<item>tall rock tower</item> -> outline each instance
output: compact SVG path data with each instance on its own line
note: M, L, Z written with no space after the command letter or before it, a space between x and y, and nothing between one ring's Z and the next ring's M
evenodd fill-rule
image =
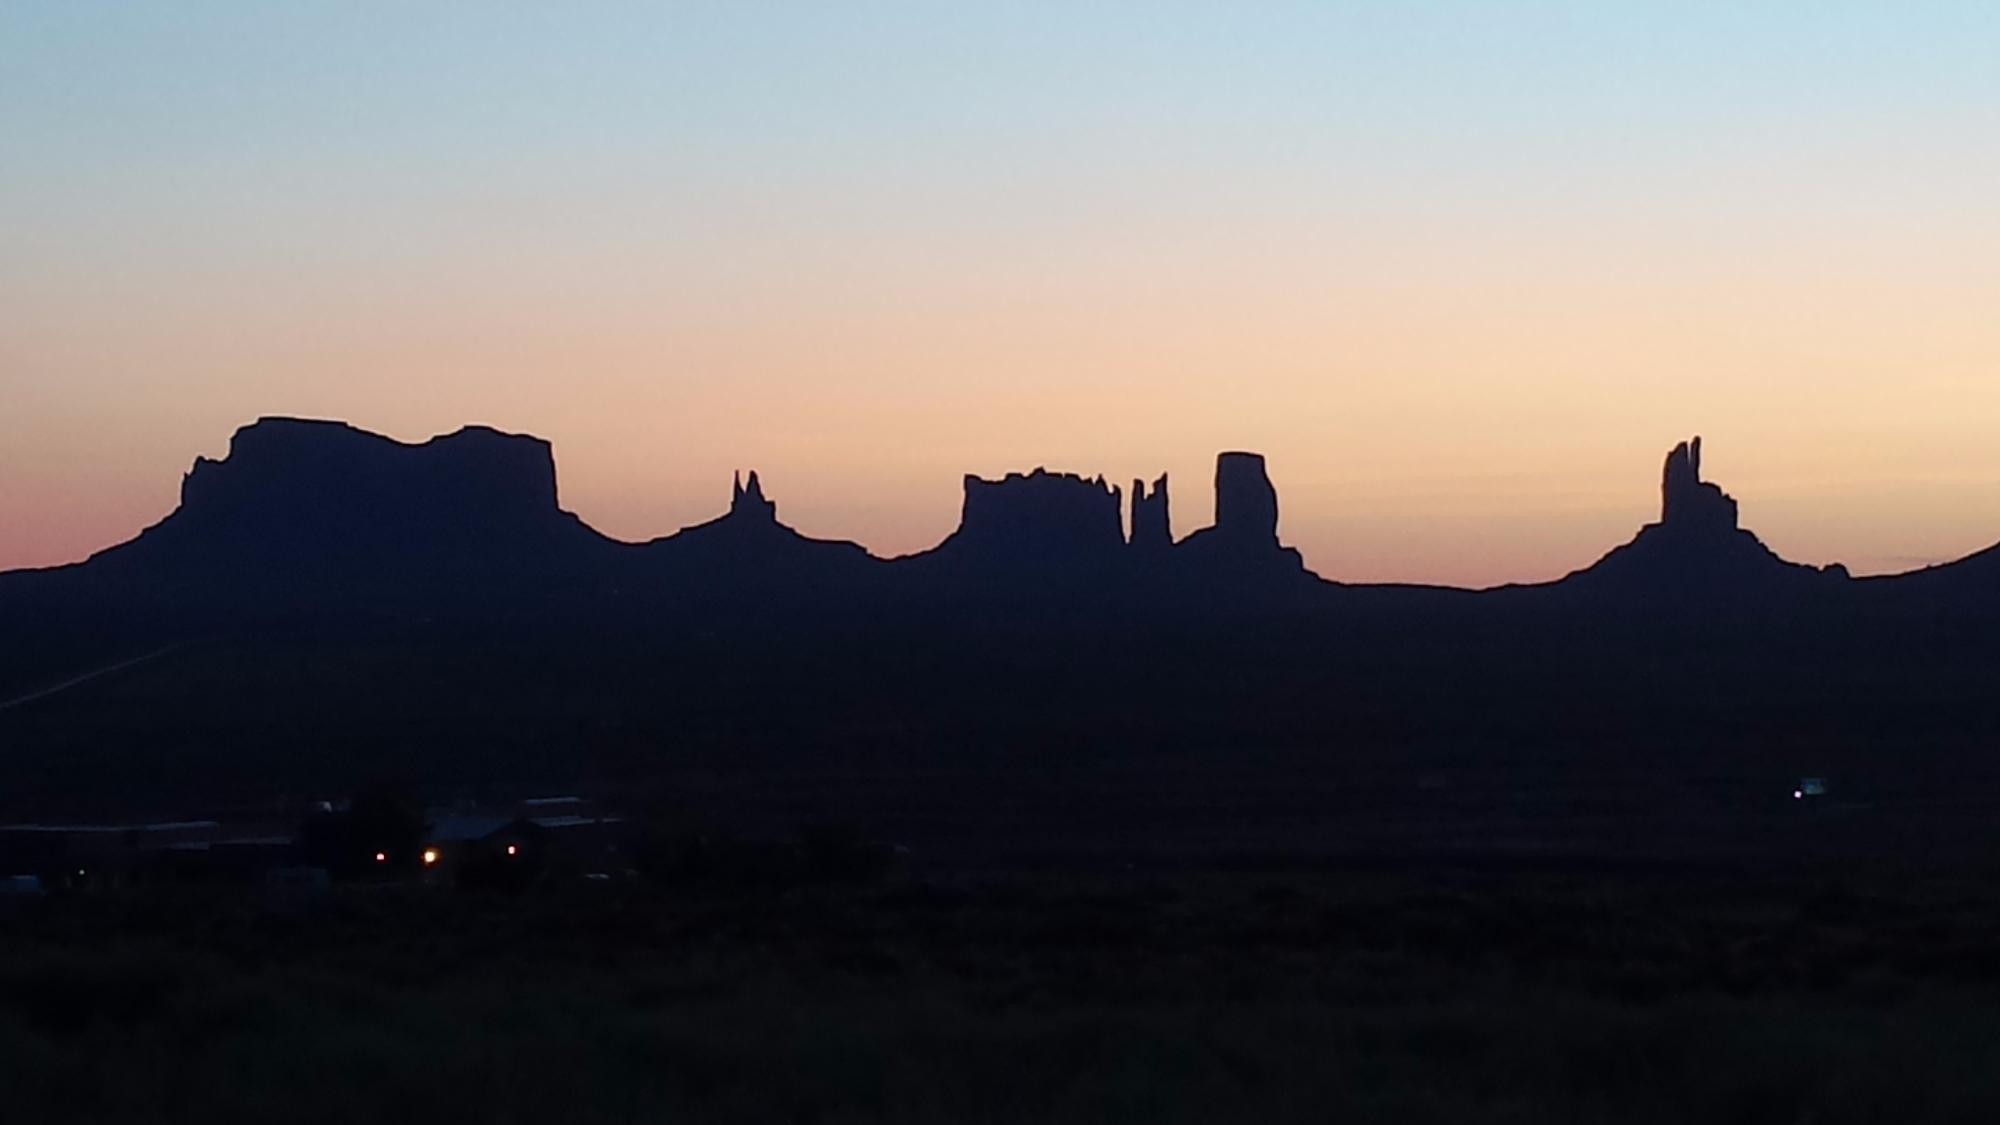
M1676 531L1717 533L1736 530L1739 525L1738 504L1718 486L1701 479L1701 438L1697 436L1676 446L1667 457L1663 471L1661 525Z
M1278 500L1263 455L1237 451L1218 454L1215 479L1215 525L1195 531L1174 547L1176 566L1184 576L1207 584L1206 595L1236 600L1282 598L1307 588L1299 583L1318 581L1304 567L1298 551L1282 546L1277 536Z
M1173 544L1168 494L1168 477L1163 473L1153 485L1150 495L1144 480L1134 479L1132 487L1131 523L1131 547L1150 553L1168 550Z
M1216 498L1214 532L1219 538L1246 545L1277 547L1278 502L1275 489L1269 478L1264 457L1257 453L1235 451L1218 454L1215 482Z

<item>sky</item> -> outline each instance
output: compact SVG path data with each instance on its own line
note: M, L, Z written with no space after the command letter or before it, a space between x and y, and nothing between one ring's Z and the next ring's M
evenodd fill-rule
M1263 451L1281 495L1281 534L1328 578L1483 585L1549 579L1586 564L1657 515L1659 464L1673 442L1704 435L1707 474L1740 499L1744 522L1786 557L1877 574L1957 557L2000 540L2000 6L1986 2L1171 3L463 3L18 0L0 6L0 568L69 562L130 536L172 510L185 469L259 415L333 417L411 441L479 422L553 441L563 506L617 538L647 540L721 511L733 469L757 468L787 523L890 555L931 547L956 525L962 476L1045 466L1124 481L1170 473L1177 535L1209 522L1216 451Z

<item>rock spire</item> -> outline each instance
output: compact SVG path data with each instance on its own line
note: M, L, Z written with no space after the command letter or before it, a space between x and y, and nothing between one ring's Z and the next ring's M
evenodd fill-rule
M1173 545L1168 493L1168 476L1163 474L1154 482L1150 494L1143 479L1135 479L1132 484L1130 545L1146 551L1164 551Z
M776 503L766 498L762 490L758 473L752 469L746 483L739 471L734 480L729 514L734 517L742 517L767 522L776 522Z

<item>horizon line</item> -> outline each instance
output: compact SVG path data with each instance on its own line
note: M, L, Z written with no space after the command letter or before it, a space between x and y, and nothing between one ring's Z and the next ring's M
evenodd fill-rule
M417 450L470 433L485 433L501 439L533 442L548 450L557 511L571 516L592 533L609 542L634 548L661 542L731 514L726 506L721 513L647 538L629 539L603 531L577 512L562 506L559 474L554 459L555 441L535 433L471 420L421 439L405 439L368 428L349 419L288 413L260 413L230 431L230 449L220 461L196 454L182 482L202 463L218 464L233 456L236 437L269 423L335 427L404 449ZM1324 582L1342 586L1423 589L1476 593L1553 585L1588 569L1620 545L1613 545L1590 560L1548 578L1511 580L1482 585L1391 579L1365 581L1330 578L1306 565L1307 573ZM962 480L993 483L1040 474L1098 485L1118 500L1121 534L1129 544L1132 498L1106 474L1054 468L1041 464L1027 470L1009 469L993 479L968 471ZM1956 557L1880 556L1884 560L1909 565L1909 569L1849 576L1851 581L1868 582L1919 574L1956 564L2000 545L1998 541ZM131 534L71 561L0 569L0 575L57 571L83 566L105 553L135 541L182 509L184 497L169 512ZM962 501L958 522L932 545L895 554L881 554L859 539L804 536L822 542L851 544L875 561L893 563L933 552L965 525ZM1238 444L1218 450L1212 458L1248 454L1265 463L1265 455ZM1214 524L1210 522L1170 538L1175 546ZM1847 570L1842 560L1798 565ZM1643 520L1633 534L1661 524L1661 519ZM757 474L759 469L738 467L735 472Z

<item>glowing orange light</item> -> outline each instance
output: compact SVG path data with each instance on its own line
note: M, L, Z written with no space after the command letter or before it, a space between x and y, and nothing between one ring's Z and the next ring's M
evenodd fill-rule
M439 857L439 852L435 849L425 849L422 854L422 862L427 866L437 864Z

